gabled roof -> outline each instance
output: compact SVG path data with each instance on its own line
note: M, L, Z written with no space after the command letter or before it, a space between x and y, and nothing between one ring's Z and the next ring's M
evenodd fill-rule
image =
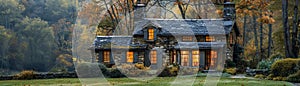
M144 29L144 26L150 23L153 24L161 29L161 32L157 34L159 35L163 35L167 36L174 35L212 35L225 34L229 34L235 24L235 22L233 21L225 21L221 19L149 19L149 18L141 21L135 22L135 26L134 35L143 35L143 33L142 29Z

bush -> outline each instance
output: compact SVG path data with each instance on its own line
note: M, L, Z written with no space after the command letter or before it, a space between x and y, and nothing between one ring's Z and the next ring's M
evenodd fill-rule
M269 59L271 60L263 60L258 63L257 68L258 69L270 69L272 65L272 64L278 60L282 59L283 57L279 54L277 54L273 56Z
M161 77L166 77L177 76L178 75L179 67L178 65L171 65L169 66L168 66L165 68L164 69L158 76Z
M272 64L273 64L273 61L265 60L263 60L259 62L257 66L257 69L270 69Z
M228 59L225 61L225 67L228 68L236 67L236 65L232 60Z
M265 78L268 80L273 80L274 77L276 77L272 74L270 74Z
M235 75L236 73L236 68L226 68L225 71L227 73L232 74L230 75Z
M250 61L246 60L242 60L239 62L235 64L239 65L235 68L237 68L236 72L238 73L242 73L242 74L246 72L247 67L251 66L250 63Z
M299 83L300 81L300 70L298 70L298 72L294 74L290 75L287 77L287 81L292 82L294 82Z
M266 78L266 76L262 74L258 74L253 77L257 78L262 79Z
M287 59L280 60L276 61L273 65L272 63L271 70L271 74L273 74L275 76L287 77L288 76L291 74L292 74L296 73L299 69L300 68L296 66L299 64L300 60L300 59L293 59L289 58Z
M14 76L14 79L21 80L28 80L35 79L35 72L31 70L25 70L23 71L18 74Z
M283 81L288 80L286 79L288 78L279 76L272 79L275 81Z
M116 68L110 68L109 70L108 68L109 74L110 75L105 75L111 78L118 78L127 77L121 72L119 72L121 71Z

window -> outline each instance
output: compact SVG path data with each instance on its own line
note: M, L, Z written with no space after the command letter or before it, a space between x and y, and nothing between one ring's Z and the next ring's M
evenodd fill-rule
M213 50L210 52L210 58L209 56L210 62L210 64L211 66L215 66L217 58L217 52Z
M152 64L156 64L157 62L157 52L154 50L150 52L151 62Z
M149 28L148 31L148 40L154 40L154 29L153 28Z
M194 50L193 52L192 50L192 63L193 61L192 66L199 66L199 51L198 50Z
M189 60L188 62L189 58L189 51L181 51L181 65L184 66L188 66Z
M206 36L206 42L211 42L215 41L215 37L213 36Z
M191 36L183 36L182 39L182 41L186 42L190 42L193 41L193 37Z
M129 62L133 62L133 52L132 51L128 51L127 53L127 57L126 61Z
M233 38L234 40L232 33L229 37L229 43L232 44L233 44Z
M104 57L103 55L103 61L105 62L109 62L110 60L110 52L108 51L104 51L104 55L103 53Z

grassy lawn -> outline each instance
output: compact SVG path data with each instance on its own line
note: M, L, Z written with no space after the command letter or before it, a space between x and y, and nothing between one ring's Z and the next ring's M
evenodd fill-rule
M14 80L4 81L0 81L0 85L3 86L42 86L46 85L59 86L77 86L86 85L80 83L79 79L73 78L67 78L63 79L53 79L33 80ZM288 82L280 81L261 80L259 79L235 79L225 78L221 78L221 79L218 84L218 86L292 86L292 84ZM176 78L174 77L169 77L159 78L161 77L148 81L137 81L132 79L124 78L110 78L106 79L110 82L110 85L127 86L151 86L155 85L156 86L158 85L163 86L167 86L171 84L171 82ZM197 86L201 86L203 85L205 81L205 77L197 77L193 85ZM98 86L104 84L98 83L92 84ZM93 81L93 79L84 79L88 81Z

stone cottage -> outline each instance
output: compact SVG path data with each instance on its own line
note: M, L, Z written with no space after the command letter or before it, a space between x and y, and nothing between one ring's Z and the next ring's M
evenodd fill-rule
M234 50L233 46L237 43L238 37L240 34L235 22L235 8L234 4L230 2L224 3L223 18L219 19L166 19L144 18L136 19L140 21L135 21L134 31L132 36L97 36L93 44L93 50L95 53L96 57L94 58L95 62L103 63L110 66L118 64L126 63L133 64L138 63L142 63L146 66L154 68L172 64L177 64L183 67L189 67L207 69L211 68L215 68L219 65L224 65L224 60L228 59L232 59L232 54ZM136 6L145 6L140 3Z

